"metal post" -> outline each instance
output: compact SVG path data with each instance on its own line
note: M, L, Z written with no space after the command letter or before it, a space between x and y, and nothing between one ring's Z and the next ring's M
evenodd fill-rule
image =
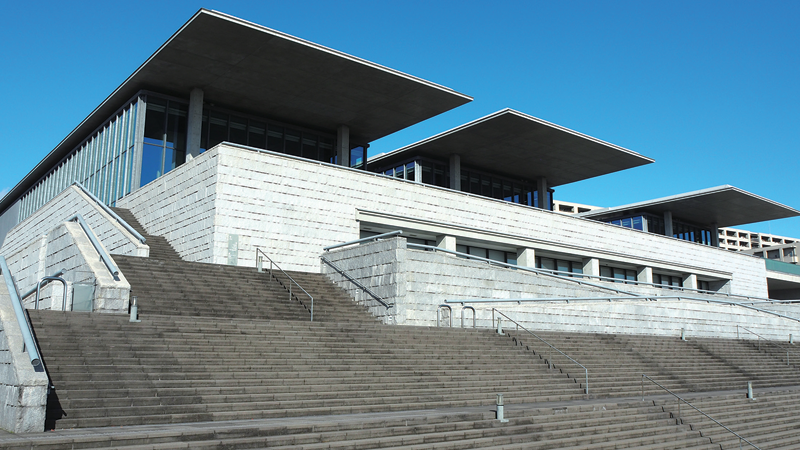
M496 417L498 421L505 423L509 420L504 418L504 405L503 394L501 393L497 394L496 401Z
M502 321L502 317L498 317L497 320L497 334L503 334L502 326L501 321Z
M644 375L642 375L641 380L641 385L642 397L642 401L646 400L645 399L644 394L644 387L643 389L644 383Z
M793 336L791 333L789 336L789 344L792 344L793 346Z
M257 257L257 269L258 273L263 273L263 257L259 255Z
M687 340L685 338L685 329L683 328L681 328L681 340L683 341Z
M754 400L753 392L752 383L753 382L749 381L747 383L747 398Z
M142 321L138 319L138 301L136 296L133 296L131 302L131 306L130 317L129 322L134 323L138 323Z

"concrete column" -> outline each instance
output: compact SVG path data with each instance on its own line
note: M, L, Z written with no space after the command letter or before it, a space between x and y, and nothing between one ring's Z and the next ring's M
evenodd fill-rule
M418 183L422 183L422 168L418 161L414 161L414 181Z
M516 254L517 252L517 265L527 267L535 268L535 250L531 248L518 248Z
M456 251L456 238L453 236L441 235L436 237L436 246L443 249L447 250Z
M711 245L714 247L719 247L719 228L717 224L713 222L711 233L712 233L711 240Z
M653 283L653 273L651 267L643 266L639 266L641 267L637 267L637 281L643 283Z
M337 161L340 166L350 167L350 138L349 127L341 124L337 129L337 146L336 150L338 158Z
M461 175L460 154L451 154L449 159L450 183L450 188L461 192Z
M591 276L595 277L600 276L600 272L599 259L595 258L584 258L582 261L582 266L583 274L587 276Z
M665 235L671 237L674 235L673 231L672 212L667 210L664 214L665 231Z
M549 209L547 202L547 192L548 188L547 181L545 177L541 177L537 179L537 192L538 200L537 198L538 204L540 209Z
M697 276L694 274L690 274L683 277L683 283L682 283L684 288L693 289L697 289Z
M195 157L199 156L200 152L202 125L203 102L204 96L204 91L198 88L194 88L190 94L188 115L187 120L188 124L187 129L187 137L186 160L189 161Z

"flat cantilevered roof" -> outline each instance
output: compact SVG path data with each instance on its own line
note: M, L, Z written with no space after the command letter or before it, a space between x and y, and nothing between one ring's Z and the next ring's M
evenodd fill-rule
M580 214L577 216L599 220L611 219L629 213L650 213L659 215L671 210L673 219L683 220L699 225L711 225L716 224L719 228L798 216L800 211L787 206L729 185L715 187L672 196L614 207L594 210Z
M471 101L471 97L434 83L259 25L219 12L201 9L152 55L62 141L0 204L0 212L6 209L8 201L21 195L52 167L82 142L140 90L149 90L188 99L193 87L204 90L204 102L317 130L334 132L341 124L350 128L350 142L368 143Z
M511 109L505 109L370 160L369 165L373 167L390 166L416 156L422 156L446 161L451 154L459 154L461 166L519 179L532 180L545 176L548 186L558 186L655 162L635 152Z

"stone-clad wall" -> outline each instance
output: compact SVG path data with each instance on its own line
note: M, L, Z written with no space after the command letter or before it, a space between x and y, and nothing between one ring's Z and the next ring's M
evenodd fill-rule
M427 326L436 326L437 307L449 300L488 299L607 297L625 297L614 290L620 288L651 296L672 296L679 292L649 287L610 283L606 286L588 286L550 276L492 266L485 263L456 257L445 253L406 249L405 239L395 238L329 251L325 256L385 299L396 303L396 319L399 324ZM627 300L529 303L504 302L488 304L474 303L477 327L492 327L492 307L532 329L600 333L645 334L679 336L683 328L689 336L735 338L738 325L744 325L762 335L787 341L790 333L800 337L800 322L740 307L699 301L664 299L656 301L635 299L629 295ZM353 290L338 274L322 265L323 272L346 289ZM453 303L454 326L460 326L462 314L461 305ZM726 300L725 296L713 296L686 292L687 296L719 300ZM467 325L471 325L472 313L466 310ZM446 323L449 319L446 309L442 311Z
M767 297L766 272L763 260L719 249L552 212L385 177L344 168L272 154L267 154L224 144L215 148L218 161L216 189L213 262L226 262L231 234L238 240L238 264L254 265L254 250L258 245L287 269L314 271L319 267L318 257L324 246L359 238L358 211L379 211L397 216L450 224L456 231L459 227L485 229L488 235L494 234L530 240L531 245L556 245L568 252L571 248L577 253L590 253L605 260L652 266L656 269L661 266L690 267L727 273L731 279L731 294Z
M0 275L0 429L16 433L42 432L44 428L47 394L48 380L45 371L37 372L31 364L28 354L23 351L23 340L20 326L17 320L6 285Z
M214 255L212 245L212 236L216 233L214 211L214 205L216 194L217 149L212 149L135 191L117 202L117 206L129 209L149 234L165 237L185 261L214 262Z
M149 247L139 241L76 186L70 186L48 202L42 207L13 228L6 237L0 252L8 259L19 253L22 248L30 245L32 241L45 235L62 223L77 214L81 214L86 222L110 253L140 256L147 256L149 252ZM18 287L23 290L23 285Z

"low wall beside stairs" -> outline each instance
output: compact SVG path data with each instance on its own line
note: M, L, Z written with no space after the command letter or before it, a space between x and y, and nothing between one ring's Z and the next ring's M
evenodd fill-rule
M395 304L397 324L425 326L436 326L438 306L446 302L463 299L509 299L498 303L467 303L476 308L476 326L491 328L493 307L533 330L622 334L680 336L682 329L690 336L737 338L737 324L770 339L788 340L790 333L800 337L800 321L737 306L678 299L640 300L631 294L627 299L566 302L570 298L626 297L616 289L633 291L635 295L660 296L674 296L680 292L641 285L637 286L612 283L597 283L593 286L535 273L498 267L440 252L407 249L405 238L393 238L330 251L322 255L385 299ZM323 262L320 269L339 285L355 294L356 288ZM512 300L520 298L549 298L566 300L535 303L518 303ZM453 311L453 326L461 326L461 304L450 304ZM724 295L704 295L692 293L686 297L714 300L732 300ZM472 324L472 313L465 310L468 327ZM442 310L444 321L450 323L447 308ZM754 336L742 331L739 336L746 338Z

